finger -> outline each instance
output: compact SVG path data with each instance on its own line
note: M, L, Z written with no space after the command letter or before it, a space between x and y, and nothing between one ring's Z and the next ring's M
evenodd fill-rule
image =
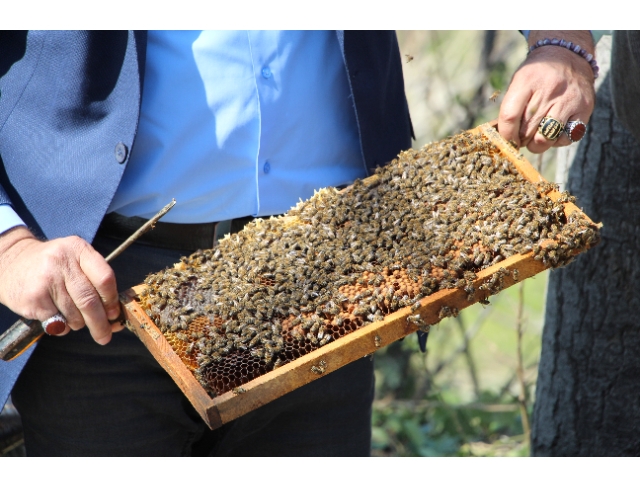
M522 146L528 146L529 144L535 137L542 119L547 116L551 108L545 104L541 103L539 94L534 94L528 104L524 113L520 128L520 138ZM542 136L541 140L545 140Z
M124 308L121 302L120 304L120 315L114 320L109 320L110 325L111 323L112 332L119 332L123 330L125 328L124 323L125 318L124 315Z
M527 122L527 135L523 137L524 141L523 143L531 152L540 153L551 147L561 147L569 145L572 142L564 132L554 141L550 141L546 139L539 133L538 128L543 116L550 117L556 119L565 125L570 121L575 120L588 120L591 112L591 106L588 102L588 98L584 99L577 95L559 98L553 105L545 106L541 109L538 117L534 118Z
M539 154L544 152L551 148L555 144L558 139L549 140L542 135L536 131L535 135L530 138L526 143L526 146L529 151L536 154Z
M66 318L60 313L56 313L56 314L45 320L41 322L42 327L45 333L52 336L63 336L70 332L71 330L67 323Z
M63 336L71 331L65 316L63 314L62 319L55 319L50 323L46 323L50 320L62 314L58 306L50 296L47 298L37 300L37 306L32 313L25 314L25 318L35 319L40 322L45 333L52 336ZM64 326L60 329L60 322ZM36 299L31 302L36 302Z
M540 134L536 134L527 144L526 146L529 151L535 154L539 154L544 152L554 146L559 138L554 140L550 140L546 139L542 136Z
M520 136L521 132L521 124L531 97L531 92L527 90L510 89L505 96L501 105L498 120L498 131L506 140L515 142L519 147L523 144Z
M65 318L69 329L75 331L82 329L85 325L85 319L83 315L76 305L73 298L70 296L65 283L61 283L62 289L58 288L52 293L55 304L56 307Z
M67 325L69 324L65 324L65 329L60 333L55 334L50 336L62 337L68 334L71 330L71 328Z
M82 271L91 283L101 299L108 319L113 321L120 316L121 310L115 275L112 269L102 256L89 245L83 247L79 257L79 264Z
M563 132L563 133L555 142L552 147L558 148L561 147L565 147L571 145L572 142L564 131Z
M78 268L72 270L66 277L65 282L68 293L81 315L84 322L89 329L93 339L99 344L104 345L110 341L112 332L110 323L108 321L102 299L92 284L78 266ZM74 330L73 326L70 321L70 325Z
M54 336L63 336L69 333L71 330L66 319L52 301L51 300L50 304L40 309L37 313L37 319L41 324L44 331L47 335Z
M121 322L116 322L111 325L112 331L114 333L120 332L121 331L125 329Z
M74 298L69 292L70 281L77 279L80 273L79 266L66 263L59 273L52 277L49 292L53 305L56 311L48 314L47 318L58 312L60 312L65 318L68 326L70 330L77 331L85 326L85 318L75 302Z
M559 103L550 108L545 116L540 119L534 133L526 142L526 147L533 153L542 153L552 147L557 147L567 145L569 141L563 136L564 132L564 127L569 116ZM550 118L561 124L560 127L560 133L554 138L548 138L549 135L545 136L542 132L549 131Z

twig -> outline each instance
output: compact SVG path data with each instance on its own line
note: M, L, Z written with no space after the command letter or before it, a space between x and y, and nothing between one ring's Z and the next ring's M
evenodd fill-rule
M464 404L450 404L442 401L424 400L410 400L394 399L391 397L375 400L373 404L374 409L393 408L405 408L413 410L424 410L436 408L445 408L455 410L470 410L494 413L504 413L517 411L520 407L516 404L488 404L475 402Z
M517 362L516 373L520 387L520 392L518 396L518 401L520 405L521 416L522 418L523 430L527 443L529 443L530 437L530 427L527 406L527 389L524 376L522 345L523 327L524 295L524 282L521 282L519 290L519 300L516 326L517 334Z
M498 390L497 397L498 399L502 399L511 389L513 383L516 379L517 377L517 373L513 373L500 389Z
M24 439L21 435L18 439L14 440L11 444L7 445L0 450L0 456L5 456L10 452L18 448L24 444Z
M539 174L542 174L542 171L544 159L544 153L540 153L537 160L536 166L536 170L537 170Z
M143 234L153 227L176 203L176 199L172 199L172 201L164 207L152 218L143 225L112 252L104 259L108 262L118 256L140 237Z
M464 342L468 343L476 335L480 328L486 321L487 316L492 312L493 308L489 307L484 309L477 318L474 324L467 329L465 333L465 338ZM455 360L459 355L465 351L465 343L463 343L452 353L448 357L437 364L434 368L430 375L432 379Z
M463 319L461 315L458 315L455 319L462 334L463 344L463 353L465 356L467 363L471 379L473 384L474 392L476 399L480 399L480 387L478 378L477 373L477 369L471 353L470 346L470 340L466 333L466 331Z
M502 399L511 389L513 383L517 380L517 372L514 372L498 391L497 396L498 399ZM539 363L537 359L534 359L524 368L525 372L533 370L536 371L538 370L538 365Z

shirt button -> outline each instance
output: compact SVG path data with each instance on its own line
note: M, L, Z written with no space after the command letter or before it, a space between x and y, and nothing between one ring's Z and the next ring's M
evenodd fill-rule
M271 166L269 162L268 161L264 163L263 170L266 175L267 174L270 172Z
M120 142L116 145L115 150L115 157L117 162L121 164L125 162L126 158L127 158L128 150L127 146L124 143Z
M272 76L272 72L271 71L268 67L263 67L261 73L263 77L263 78L268 79Z

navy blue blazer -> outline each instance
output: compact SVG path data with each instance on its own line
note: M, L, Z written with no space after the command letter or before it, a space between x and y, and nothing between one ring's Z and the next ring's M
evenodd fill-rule
M9 203L35 233L47 239L77 235L91 242L120 182L135 138L140 108L146 49L146 31L14 31L0 33L0 203ZM339 31L337 35L348 73L364 158L369 171L390 161L401 151L410 147L413 134L404 89L401 60L395 31ZM0 409L32 350L10 362L0 362ZM18 317L0 304L0 333L7 329Z

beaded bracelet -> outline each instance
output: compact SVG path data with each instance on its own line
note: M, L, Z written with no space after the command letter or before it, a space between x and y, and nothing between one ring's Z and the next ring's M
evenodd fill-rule
M599 68L593 55L587 52L584 48L569 41L562 39L553 38L553 39L545 38L539 40L529 48L528 54L537 48L548 45L563 47L568 49L584 58L590 65L594 75L594 79L599 77Z

